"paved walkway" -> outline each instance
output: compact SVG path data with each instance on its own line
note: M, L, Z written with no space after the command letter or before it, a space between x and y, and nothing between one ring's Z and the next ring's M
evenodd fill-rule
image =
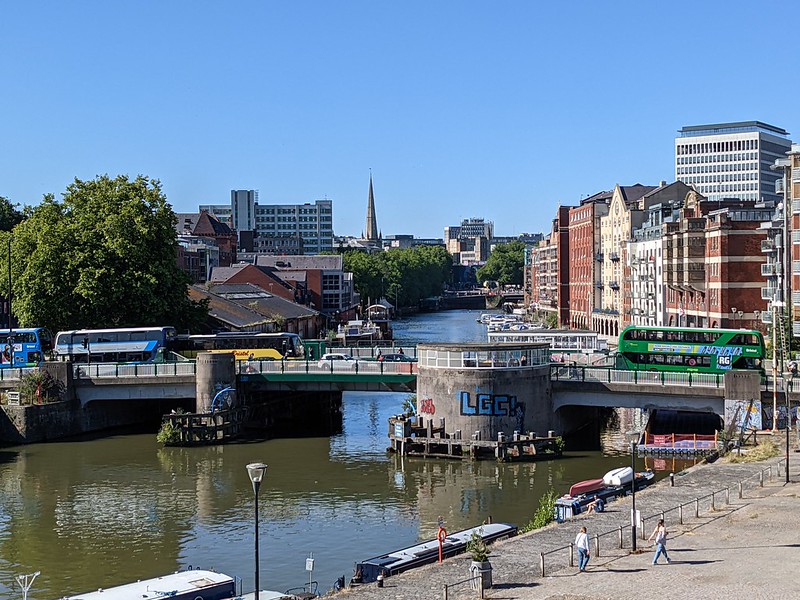
M800 598L800 528L797 521L800 514L800 454L791 454L790 484L784 485L784 471L777 458L761 463L699 465L675 477L675 487L671 487L668 479L636 495L637 508L646 520L645 527L648 536L662 510L670 533L668 547L673 564L652 565L652 545L639 539L640 553L630 554L630 528L623 532L624 549L620 550L618 528L628 524L631 498L614 501L604 513L585 516L495 544L491 557L494 587L485 591L485 597L496 600L568 600L639 599L663 596L700 599L743 596L749 599ZM469 558L465 555L386 579L384 589L373 584L340 593L349 600L393 599L398 600L435 600L444 598L444 586L468 578ZM570 544L581 524L586 526L592 539L592 557L586 574L568 566L568 549L545 555L546 577L540 577L540 554ZM448 589L448 600L473 599L479 595L465 584ZM600 538L600 556L596 558L594 535L610 532ZM759 471L771 467L773 478L763 470L764 487L759 486ZM699 516L695 518L695 499L699 498ZM739 499L739 481L743 480L743 497ZM682 503L683 525L676 507ZM715 491L713 510L710 494ZM727 488L731 504L726 506Z

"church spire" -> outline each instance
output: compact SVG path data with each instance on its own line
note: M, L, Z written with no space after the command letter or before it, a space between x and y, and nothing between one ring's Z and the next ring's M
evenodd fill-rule
M379 236L374 202L373 185L371 170L370 171L369 188L367 214L366 220L365 237L366 241L379 241L380 237Z

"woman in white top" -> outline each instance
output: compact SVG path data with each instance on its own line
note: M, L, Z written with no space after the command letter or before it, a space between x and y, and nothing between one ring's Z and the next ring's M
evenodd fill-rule
M575 547L577 548L579 556L579 571L585 572L587 564L589 560L589 541L586 527L581 527L579 532L576 537L575 542Z
M656 552L653 559L653 565L657 564L658 558L663 554L667 561L667 563L672 563L668 555L666 547L667 531L664 523L664 519L660 519L648 540L655 538Z

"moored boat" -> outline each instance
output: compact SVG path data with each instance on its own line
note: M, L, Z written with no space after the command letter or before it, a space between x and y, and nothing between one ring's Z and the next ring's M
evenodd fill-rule
M562 522L588 510L590 504L599 499L606 503L631 492L631 481L637 491L649 485L654 481L655 475L652 471L635 472L635 479L632 467L623 467L607 472L602 479L596 479L579 482L570 487L570 492L556 500L554 510L555 521Z
M353 586L377 581L379 575L386 577L400 573L438 560L439 554L439 541L435 539L406 548L388 553L356 563L355 574L349 585ZM472 534L477 533L486 543L516 535L518 528L514 525L502 523L490 523L446 535L442 545L442 557L449 557L464 552Z
M151 600L167 598L171 600L230 600L247 600L255 597L255 593L241 594L241 580L215 571L192 568L163 576L79 594L66 596L60 600ZM266 590L260 590L258 600L295 600L299 597L291 594Z
M594 479L582 481L574 484L570 487L569 496L575 497L595 491L599 490L605 487L606 485L603 478L599 479Z

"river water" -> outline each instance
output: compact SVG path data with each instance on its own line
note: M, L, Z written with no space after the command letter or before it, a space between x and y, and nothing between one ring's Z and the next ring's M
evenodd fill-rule
M471 527L487 518L522 525L532 517L540 497L551 487L561 494L575 481L597 477L613 468L629 464L621 434L609 430L603 437L604 451L568 453L561 459L518 464L410 459L387 454L387 418L400 412L404 394L347 393L343 401L344 431L329 438L286 439L203 448L163 448L155 441L155 432L0 449L0 598L23 598L14 576L41 571L27 597L45 600L166 574L192 565L242 577L244 591L253 590L253 492L244 466L259 460L270 466L259 496L261 588L282 591L309 581L304 560L312 554L321 592L330 589L338 576L351 577L354 562L434 537L438 516L444 517L449 532ZM484 328L476 323L476 311L449 311L412 316L394 323L397 341L485 341ZM665 463L657 466L670 470L680 467Z

